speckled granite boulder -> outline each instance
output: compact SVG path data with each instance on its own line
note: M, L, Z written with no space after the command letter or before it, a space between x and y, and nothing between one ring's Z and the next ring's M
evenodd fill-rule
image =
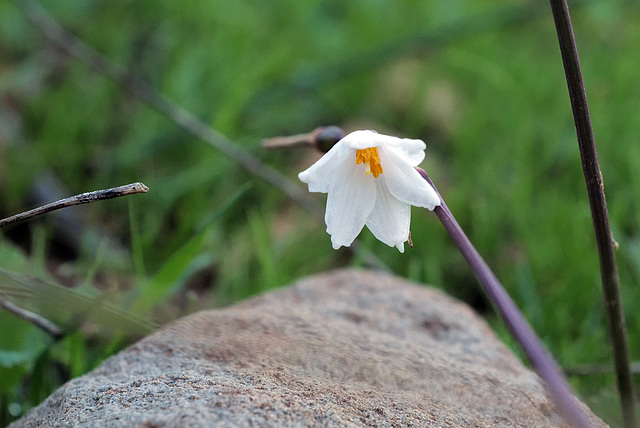
M387 274L366 271L344 270L310 277L288 287L222 310L204 311L177 321L108 360L91 373L67 383L40 405L10 427L87 427L332 426L534 427L565 426L536 375L524 367L496 338L483 321L471 309L436 290L414 284ZM606 426L593 416L593 426Z

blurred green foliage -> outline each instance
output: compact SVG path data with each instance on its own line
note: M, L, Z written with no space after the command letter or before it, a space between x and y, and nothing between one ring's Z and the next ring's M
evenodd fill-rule
M451 0L345 1L282 0L266 4L249 0L223 1L46 0L41 4L76 36L292 179L319 156L308 151L266 152L259 147L262 138L309 131L320 125L338 125L347 129L368 128L427 141L427 158L424 165L463 227L561 365L612 362L601 295L597 254L565 81L550 10L547 3ZM50 199L141 180L151 188L150 193L84 206L74 211L84 221L71 231L71 243L60 244L60 227L53 216L10 230L0 240L0 268L74 286L74 293L162 324L197 309L221 306L288 283L304 275L346 265L362 265L362 258L332 249L324 228L278 190L260 181L96 72L48 43L9 0L0 3L0 215L4 217L33 207L34 187L55 180L65 192ZM572 11L605 182L614 236L620 245L618 257L632 356L638 358L640 315L634 312L640 298L640 224L638 212L640 181L640 82L639 78L640 10L637 2L577 2ZM105 326L72 306L47 316L72 331L58 342L6 312L0 312L0 425L18 417L71 377L81 375L137 337L120 324ZM376 241L366 230L361 242L399 275L442 288L483 312L505 341L512 344L503 326L494 318L469 269L432 214L413 209L412 237L416 247L403 254ZM583 399L611 423L619 423L613 375L571 378ZM14 298L34 305L39 288L32 286L31 294Z

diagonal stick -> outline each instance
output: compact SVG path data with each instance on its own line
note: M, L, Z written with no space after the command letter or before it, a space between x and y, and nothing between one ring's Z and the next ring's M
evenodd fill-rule
M234 161L248 172L275 186L305 209L318 221L324 222L324 210L320 204L304 190L278 171L265 164L258 158L249 152L234 144L222 134L211 128L191 113L168 99L145 82L113 63L96 51L68 32L34 0L15 0L18 6L29 20L51 41L62 49L115 82L124 89L151 106L188 132L204 141ZM366 264L377 269L390 270L387 266L371 252L355 241L349 249L354 253L361 253Z
M16 316L34 325L55 338L59 338L63 336L64 332L60 327L39 315L24 309L5 299L0 296L0 309L4 309Z
M250 173L263 179L281 190L289 197L300 204L319 220L323 220L323 209L309 194L278 171L266 165L254 155L232 143L227 137L211 128L191 113L169 100L144 81L128 72L105 58L99 53L68 32L56 21L36 2L32 0L16 0L16 3L28 19L43 32L46 37L62 49L112 80L132 94L151 106L188 132L196 136L209 144L234 161Z
M434 212L437 216L477 277L482 287L495 309L534 367L539 376L543 379L549 389L550 394L558 409L568 423L577 428L587 428L591 426L586 413L572 392L557 364L545 349L543 345L507 292L470 241L458 223L427 173L422 168L416 168L423 178L430 184L440 197L441 205L434 208Z

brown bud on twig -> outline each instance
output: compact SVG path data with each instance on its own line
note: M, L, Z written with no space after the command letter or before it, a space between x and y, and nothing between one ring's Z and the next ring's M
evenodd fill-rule
M338 141L344 137L344 133L342 129L335 126L329 126L325 127L318 127L313 132L298 134L290 136L283 136L270 138L263 140L262 147L270 149L284 149L300 147L313 147L322 152L328 152Z

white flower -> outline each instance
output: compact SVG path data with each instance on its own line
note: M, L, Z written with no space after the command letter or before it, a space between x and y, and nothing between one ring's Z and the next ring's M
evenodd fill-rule
M335 250L343 246L350 246L365 225L369 228L376 238L390 246L396 246L400 252L404 252L404 242L408 240L412 205L432 210L441 203L438 195L414 168L423 161L426 145L422 140L404 139L379 134L374 131L355 131L342 139L327 153L312 166L298 175L299 179L308 184L309 191L328 193L325 221Z

